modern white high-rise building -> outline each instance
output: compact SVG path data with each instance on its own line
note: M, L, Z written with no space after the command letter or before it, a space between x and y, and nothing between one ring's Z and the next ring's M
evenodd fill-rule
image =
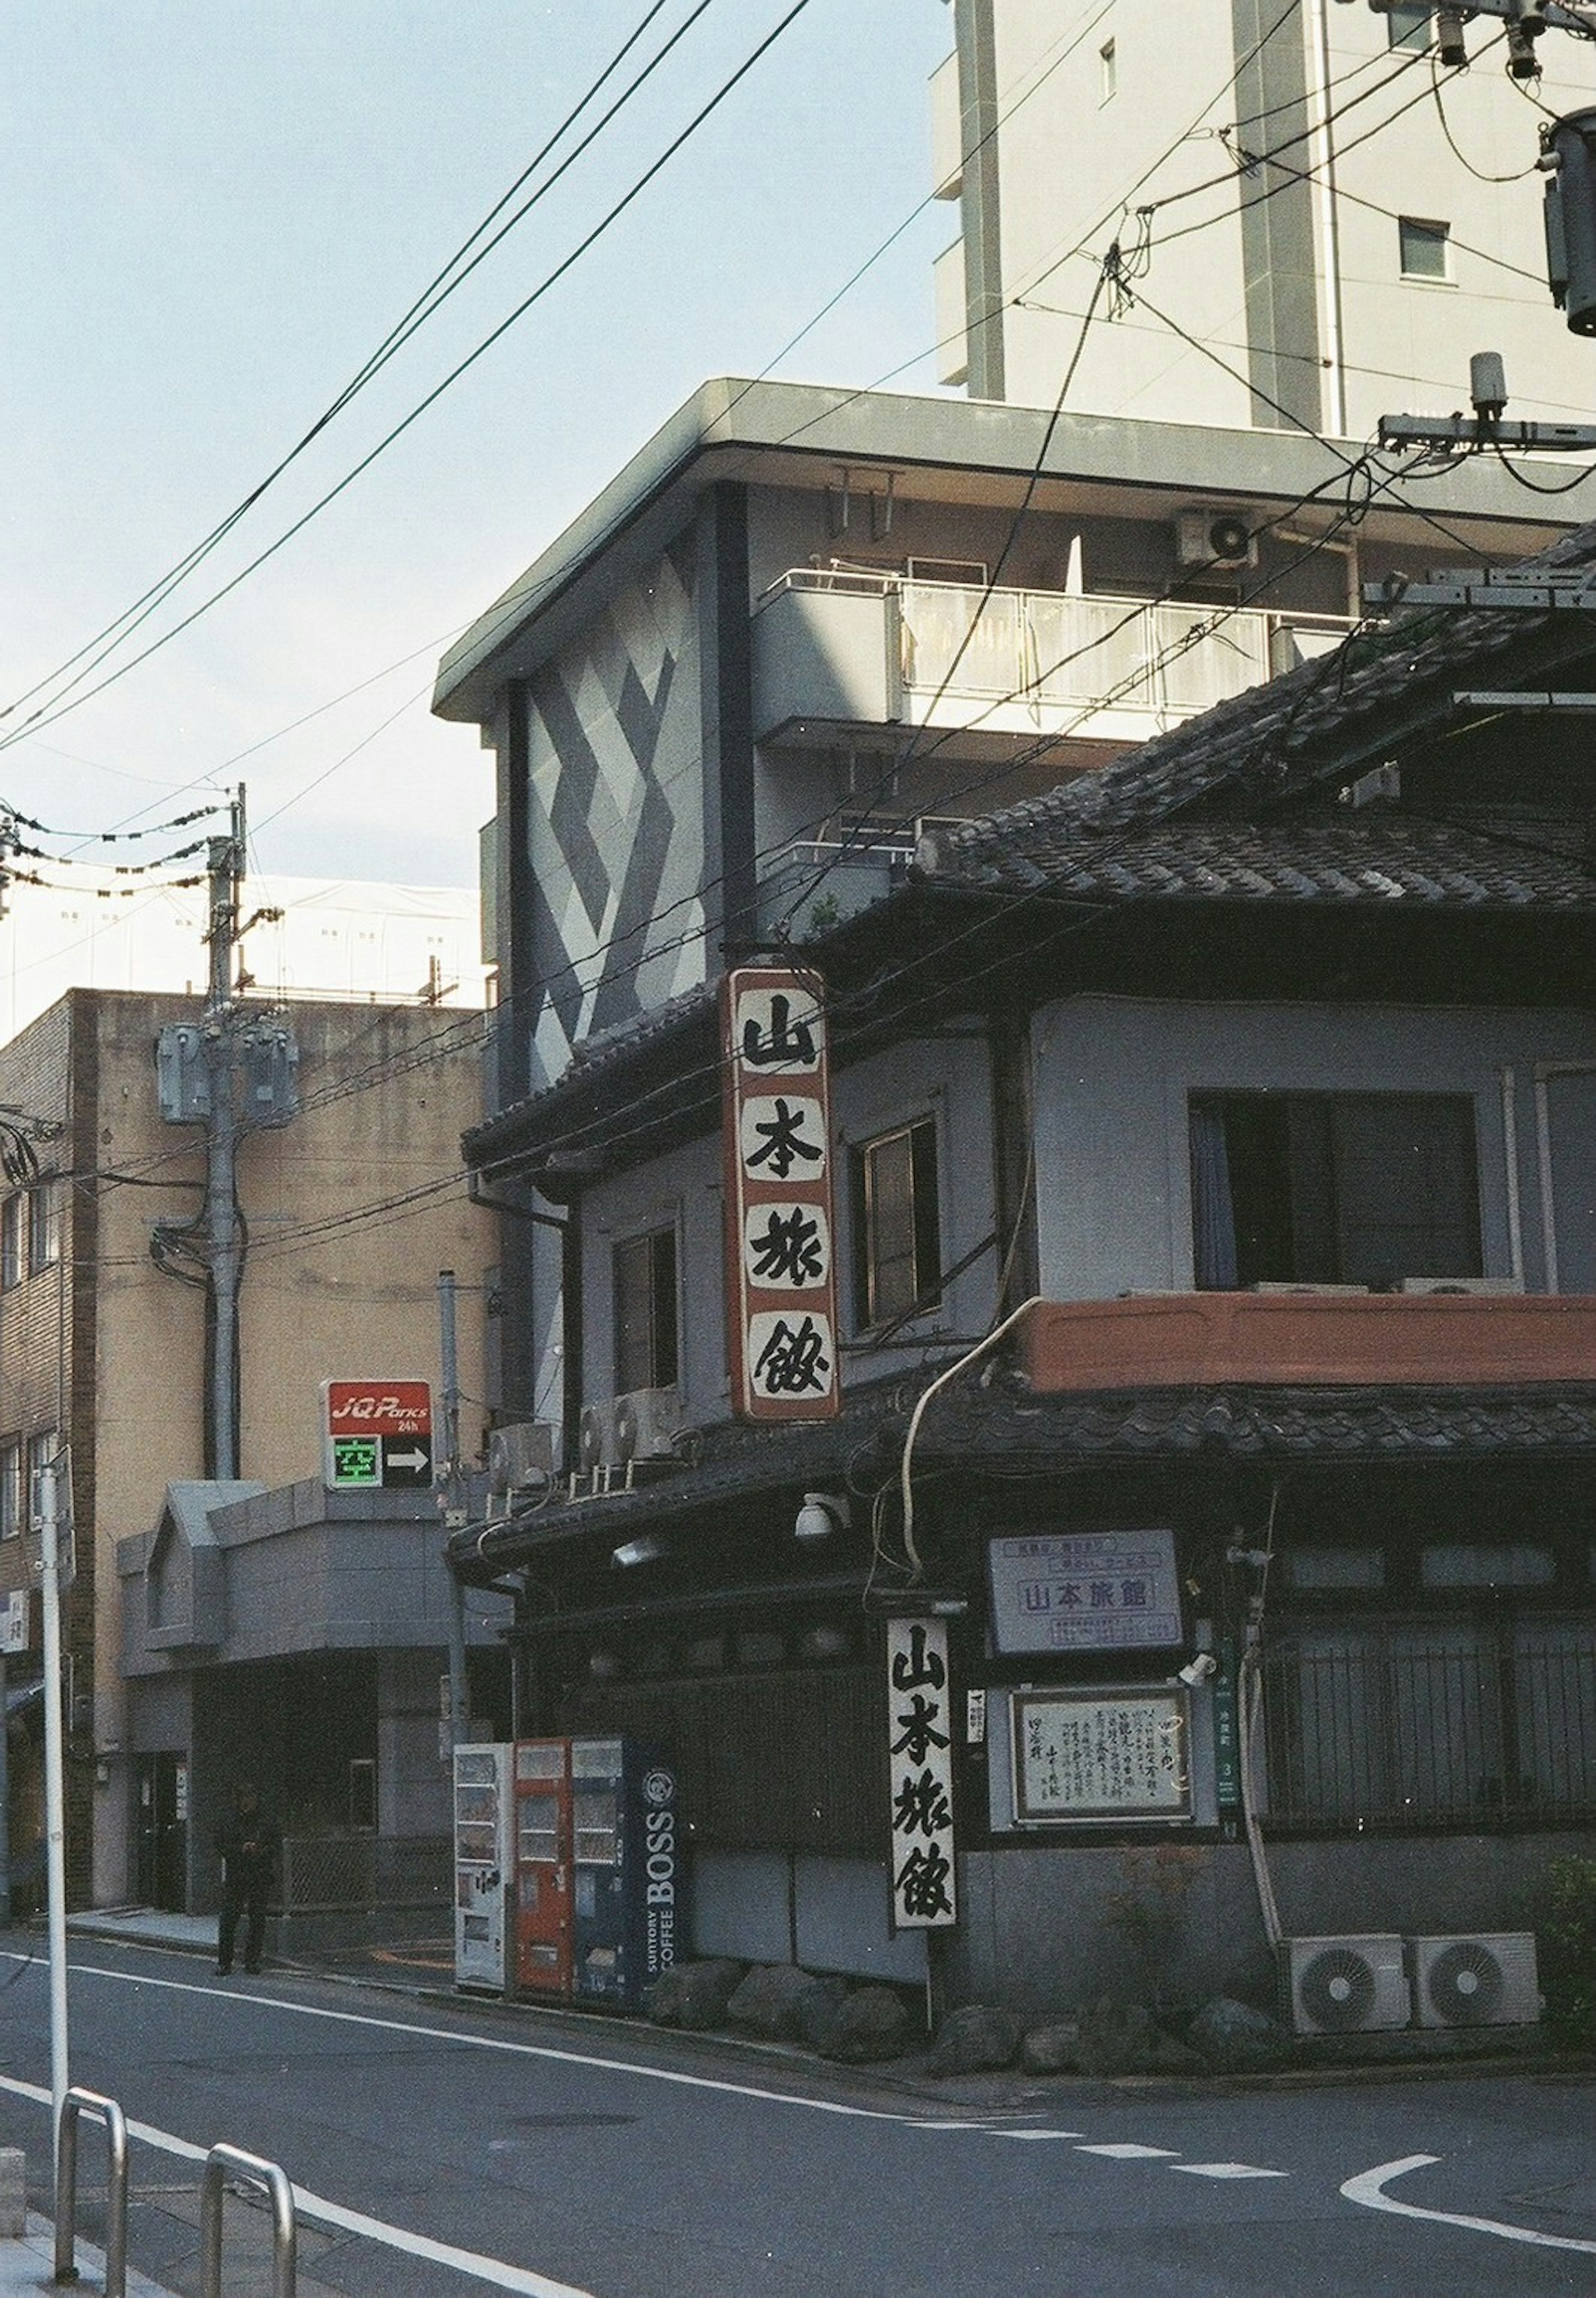
M1470 354L1489 349L1505 355L1512 416L1586 420L1596 400L1596 346L1568 333L1546 286L1538 132L1544 119L1596 103L1596 50L1553 29L1535 44L1540 79L1510 79L1505 25L1484 15L1467 25L1468 70L1443 65L1430 6L1376 11L1354 0L951 0L956 48L931 80L936 190L958 206L960 234L938 265L941 376L975 396L1048 407L1065 384L1070 409L1239 427L1296 428L1361 441L1384 412L1466 409ZM1125 294L1108 281L1092 302L1105 254L1118 242Z

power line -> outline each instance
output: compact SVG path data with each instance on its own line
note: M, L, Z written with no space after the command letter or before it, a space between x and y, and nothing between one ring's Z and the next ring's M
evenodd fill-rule
M105 659L171 595L486 257L580 158L713 2L704 0L570 153L475 256L470 250L587 108L667 1L654 0L643 18L497 203L446 263L366 362L300 439L217 526L99 633L0 711L1 720L88 656L94 657L55 700L59 701Z
M43 726L52 724L124 677L187 630L253 574L346 491L566 274L627 210L719 106L728 98L810 4L810 0L794 0L787 12L603 216L530 293L346 473L282 533L227 581L154 641L72 698L55 706L43 706L21 727L0 738L0 749L10 748Z

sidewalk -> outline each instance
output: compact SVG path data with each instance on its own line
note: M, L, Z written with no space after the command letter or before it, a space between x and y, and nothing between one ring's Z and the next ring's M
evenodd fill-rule
M29 2211L27 2221L27 2233L22 2237L0 2238L0 2298L22 2298L21 2294L62 2289L54 2279L54 2228L50 2222ZM103 2289L104 2262L103 2254L79 2237L75 2247L80 2280L72 2286L87 2294ZM172 2298L172 2294L128 2267L126 2282L127 2298Z

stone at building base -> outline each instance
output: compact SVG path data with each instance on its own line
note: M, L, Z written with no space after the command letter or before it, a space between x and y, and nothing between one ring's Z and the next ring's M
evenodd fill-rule
M1020 2047L1021 2029L1013 2014L1001 2008L970 2004L949 2012L939 2026L926 2062L927 2072L934 2076L951 2076L1005 2069L1013 2065Z
M1081 2035L1080 2021L1073 2018L1045 2021L1028 2029L1021 2040L1020 2056L1021 2065L1026 2072L1037 2075L1048 2075L1075 2071L1078 2068Z
M649 2008L653 2023L696 2031L708 2031L726 2025L728 2004L747 1973L748 1965L728 1958L712 1958L679 1963L665 1972L651 1991Z
M1203 2005L1193 2018L1187 2029L1187 2039L1205 2065L1214 2071L1243 2072L1278 2065L1291 2054L1291 2038L1278 2023L1261 2010L1229 1997L1219 1996Z
M734 1990L727 2005L727 2021L734 2027L772 2040L807 2040L807 2013L812 2007L821 2020L832 2016L847 1992L843 1980L815 1975L793 1964L755 1965Z
M26 2158L23 2149L0 2147L0 2239L21 2239L26 2233L27 2205L26 2190Z
M914 2043L911 2017L902 1996L889 1988L867 1984L849 1993L838 2007L833 2019L823 2023L812 2045L822 2057L841 2063L859 2064L896 2058L908 2051Z
M1195 2050L1165 2033L1145 2005L1116 2003L1105 1997L1082 2015L1076 2063L1082 2073L1099 2078L1134 2074L1199 2072L1204 2063Z

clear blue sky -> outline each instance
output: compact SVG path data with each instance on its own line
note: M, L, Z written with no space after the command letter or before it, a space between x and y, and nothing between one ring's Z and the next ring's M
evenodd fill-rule
M647 11L649 0L12 0L0 17L0 203L6 247L0 461L7 542L0 561L0 704L10 704L123 610L243 499L343 388ZM926 78L952 42L943 0L811 0L804 13L599 245L330 509L187 633L73 713L0 753L0 801L69 831L163 817L194 785L247 780L257 863L295 872L467 884L492 782L472 732L431 720L425 697L441 646L536 554L704 376L759 371L926 194L930 176ZM644 94L139 634L145 643L276 538L533 289L782 16L791 0L714 0ZM806 379L932 390L930 258L954 235L954 211L932 206L777 372ZM665 0L640 58L686 20L696 0ZM412 654L416 658L296 732L292 723Z

